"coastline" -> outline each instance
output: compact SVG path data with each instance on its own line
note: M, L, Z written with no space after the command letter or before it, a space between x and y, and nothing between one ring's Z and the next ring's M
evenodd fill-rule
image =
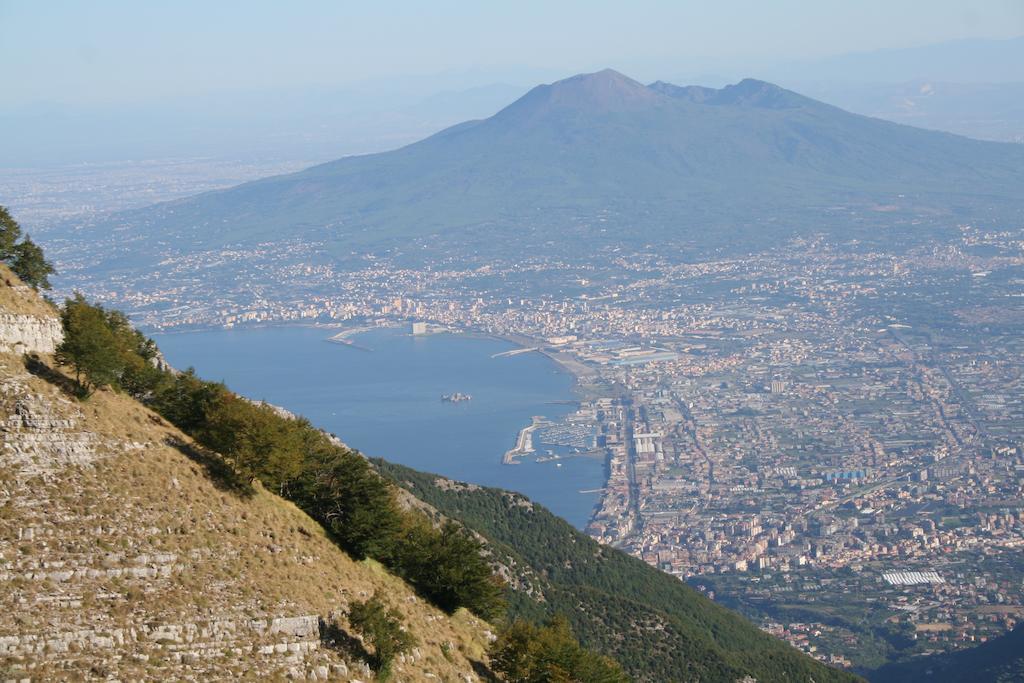
M157 329L145 326L138 328L143 333L149 335L160 335L164 336L189 334L209 332L225 332L281 328L328 329L334 329L346 327L346 322L314 323L293 322L282 322L249 323L244 325L218 326L208 326L162 329ZM373 329L371 326L366 329Z
M577 399L575 401L578 405L583 394L582 387L583 380L596 376L596 371L563 353L550 351L545 348L547 344L545 340L521 335L504 335L471 331L451 331L451 333L496 340L511 343L519 349L530 349L546 357L555 363L560 370L571 376L574 380L572 390Z
M440 333L479 339L495 340L512 344L517 349L531 349L553 362L557 370L573 378L570 390L574 397L571 401L565 402L579 409L581 402L589 397L583 386L585 380L597 376L597 371L562 352L553 352L546 349L547 344L546 340L522 335L505 335L458 328L447 328L445 332ZM520 457L535 452L532 445L532 434L539 427L538 416L534 416L530 424L520 430L515 437L515 445L502 456L502 466L512 466L521 464ZM573 456L594 459L599 457L602 462L602 472L601 487L594 490L601 492L592 506L582 530L586 529L603 506L604 498L603 493L609 482L608 453L603 450L599 456L593 452ZM522 449L524 434L530 442L529 452ZM388 327L392 328L401 327L399 323L391 325L382 325L380 328ZM358 336L358 331L351 336ZM365 330L379 329L374 327Z
M508 342L520 349L533 349L553 362L558 369L573 378L570 390L575 397L572 403L578 410L582 401L587 399L590 392L584 391L583 380L597 376L597 371L564 353L552 352L545 349L545 340L519 335L503 335L466 331L451 331L455 334L462 334ZM583 526L584 533L604 504L604 493L610 480L609 465L609 453L602 448L599 456L594 450L574 457L599 458L602 463L602 474L601 487L595 491L600 492L587 517L587 523ZM539 426L536 415L529 425L525 427L517 434L516 445L502 456L503 465L519 465L518 458L528 454L522 448L524 435L527 435L530 445L529 452L535 452L532 446L532 434Z
M522 492L569 520L579 529L585 529L601 503L600 496L589 495L607 484L607 469L590 457L572 460L590 460L590 464L567 462L559 472L567 473L554 476L555 469L539 469L531 457L512 468L502 466L500 456L515 445L516 433L530 423L530 416L541 414L557 420L574 412L586 398L588 373L575 372L575 368L551 353L543 353L546 359L525 363L531 370L525 376L515 369L520 366L508 358L492 358L495 352L536 347L536 342L523 336L503 337L472 330L452 329L438 335L437 346L431 342L417 352L430 361L439 350L452 348L477 349L476 343L484 342L485 353L473 352L475 372L504 379L488 388L489 400L504 406L510 400L503 397L505 382L516 391L528 391L532 404L521 423L517 407L500 419L497 413L484 413L471 424L481 426L479 431L459 432L458 439L486 439L487 448L467 445L458 453L444 455L432 448L423 451L438 462L433 465L404 460L399 453L420 453L420 448L406 444L401 436L384 437L369 432L364 425L348 432L340 425L342 410L325 397L319 378L355 363L357 368L381 363L371 355L353 354L352 350L337 355L326 347L351 344L322 343L338 333L379 350L406 349L409 342L387 344L374 334L412 339L400 322L384 325L318 325L304 324L248 325L232 329L189 330L175 333L177 343L162 334L171 353L179 349L182 365L201 365L200 358L220 356L231 360L227 367L235 367L236 389L248 396L264 398L311 418L319 426L347 437L345 441L369 453L375 453L426 471L449 471L447 476ZM292 360L276 361L277 354L291 347L292 340L303 343L308 352L299 355L308 358L320 358L324 373L292 375ZM387 394L379 394L374 398L381 406L381 412L356 420L361 425L393 422L401 394L396 395L397 404L387 403ZM462 377L459 356L448 353L448 369L442 373L441 384L446 384L444 377ZM416 373L414 356L404 360L395 357L394 362ZM282 390L269 391L263 387L268 376L274 376ZM436 417L447 421L465 410L445 410ZM354 370L344 378L362 377L354 381L377 381ZM527 386L546 387L558 386L557 393L530 390ZM447 439L449 434L435 434L427 427L434 444ZM237 330L253 331L252 340L244 335L219 335ZM380 369L386 379L394 364ZM254 351L260 359L258 366L253 366ZM245 373L246 380L238 379L238 369ZM497 429L483 427L496 421ZM417 413L408 416L417 425ZM459 337L468 338L461 345L456 342ZM467 467L460 478L458 467ZM407 431L410 427L404 426L395 433ZM339 407L346 404L346 399L340 399ZM253 373L254 367L266 370ZM231 383L233 377L221 377ZM451 463L459 463L449 472ZM310 390L303 390L308 381Z

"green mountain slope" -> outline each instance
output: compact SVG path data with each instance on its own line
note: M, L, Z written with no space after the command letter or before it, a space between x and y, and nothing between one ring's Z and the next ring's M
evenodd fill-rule
M747 80L720 90L641 84L610 70L540 86L488 119L464 123L396 151L341 159L294 174L270 178L118 216L130 257L141 257L148 239L187 240L191 249L294 238L323 240L339 255L359 248L400 245L417 238L420 246L456 240L466 249L495 248L494 235L502 235L502 248L550 242L553 249L577 239L641 243L664 240L720 246L766 240L794 232L821 231L872 237L875 225L915 219L902 238L927 234L927 226L1021 215L1024 204L1024 146L979 141L855 115L761 81Z
M520 588L511 599L512 613L535 619L557 611L567 615L582 644L615 657L639 681L736 681L750 675L760 681L853 681L857 677L821 665L701 595L677 579L619 551L602 546L536 504L519 495L499 490L459 484L377 459L379 470L419 499L485 537L494 550L511 558Z
M946 683L1010 683L1024 680L1024 626L1018 626L1013 631L973 648L952 653L919 658L903 664L887 665L874 672L870 679L876 683L912 683L928 681L942 681Z

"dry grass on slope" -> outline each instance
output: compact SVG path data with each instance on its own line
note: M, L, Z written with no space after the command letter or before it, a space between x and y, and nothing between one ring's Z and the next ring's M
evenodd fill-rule
M25 284L4 264L0 262L0 313L9 313L21 315L29 315L43 318L56 317L57 311Z
M394 681L474 681L486 648L487 624L464 612L449 617L415 596L405 583L372 562L356 563L329 540L320 526L291 504L261 489L247 497L218 486L188 438L135 400L104 390L82 403L70 398L51 382L27 373L20 357L0 353L0 657L0 679L22 672L36 679L100 677L210 680L265 677L369 678L357 655L359 646L346 640L344 611L348 603L381 590L402 613L419 644L414 653L394 665ZM342 643L327 642L317 622L337 620Z

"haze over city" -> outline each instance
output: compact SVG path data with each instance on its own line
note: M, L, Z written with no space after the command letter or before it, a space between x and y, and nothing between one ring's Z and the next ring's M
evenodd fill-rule
M0 678L173 680L750 681L1011 681L1024 679L1024 20L1020 1L515 3L0 2L0 507Z

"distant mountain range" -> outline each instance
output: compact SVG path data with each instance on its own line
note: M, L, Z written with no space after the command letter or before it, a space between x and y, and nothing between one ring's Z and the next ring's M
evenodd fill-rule
M191 250L292 239L323 241L336 256L385 248L414 255L433 248L484 253L538 247L574 250L580 245L666 243L705 248L755 248L795 234L826 232L842 238L877 239L915 240L964 222L1017 221L1024 215L1024 146L979 141L855 115L768 83L750 79L719 89L656 83L646 86L610 69L537 87L489 118L459 124L411 145L390 152L345 158L312 168L119 215L96 228L102 236L117 227L121 263L152 257L156 241Z

